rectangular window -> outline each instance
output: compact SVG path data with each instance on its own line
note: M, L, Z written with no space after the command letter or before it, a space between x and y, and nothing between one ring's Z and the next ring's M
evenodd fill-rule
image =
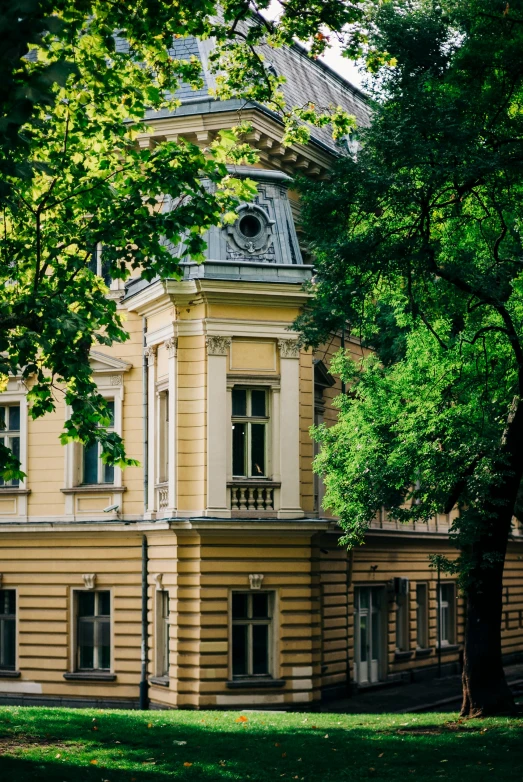
M0 591L0 669L7 670L15 670L16 664L16 592L12 589L4 589Z
M111 283L110 268L109 262L103 260L103 247L101 243L97 243L92 251L88 263L88 267L92 273L103 278L105 284L109 287Z
M440 585L438 610L439 616L441 646L451 645L455 643L456 635L455 625L456 619L456 604L455 583L446 583Z
M232 392L232 442L233 446L232 463L233 477L267 477L267 437L269 420L267 391L263 390L234 388Z
M409 651L409 623L408 619L409 607L409 593L405 594L398 594L396 598L397 605L396 614L396 647L397 651Z
M111 607L110 591L94 591L76 592L77 644L77 652L76 663L78 671L101 670L110 670L111 662L110 635Z
M233 592L232 597L232 672L233 678L251 677L269 677L272 673L272 656L271 652L273 628L273 594L268 592L255 591L253 592Z
M157 635L156 639L157 657L157 676L168 676L169 674L169 593L167 590L160 590L156 592L157 606L157 622L156 629Z
M0 443L11 450L16 458L20 460L20 405L18 404L0 406ZM6 481L0 478L0 486L10 486L19 487L19 479L13 479Z
M168 479L169 453L169 441L168 437L169 421L169 393L166 391L159 394L159 468L158 483L165 483Z
M418 649L424 649L428 648L428 588L426 583L418 583L416 586L416 644Z
M102 449L100 443L94 443L83 448L82 472L82 478L81 483L86 485L99 484L110 484L114 483L114 466L102 463L101 454ZM107 431L111 431L114 429L115 411L115 401L110 399L107 403L108 412L110 420L109 426L106 427Z

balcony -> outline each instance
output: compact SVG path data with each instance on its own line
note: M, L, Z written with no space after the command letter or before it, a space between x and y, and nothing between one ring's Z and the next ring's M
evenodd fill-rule
M169 490L168 482L163 482L155 486L156 496L156 508L160 511L168 508Z
M276 518L275 492L281 487L281 483L263 479L237 479L227 483L229 494L231 513L231 517Z

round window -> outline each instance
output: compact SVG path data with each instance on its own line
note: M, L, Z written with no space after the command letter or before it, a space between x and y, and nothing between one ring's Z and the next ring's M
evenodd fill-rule
M255 216L251 214L248 214L241 218L238 228L241 234L245 237L249 239L255 238L260 234L262 227L260 220Z

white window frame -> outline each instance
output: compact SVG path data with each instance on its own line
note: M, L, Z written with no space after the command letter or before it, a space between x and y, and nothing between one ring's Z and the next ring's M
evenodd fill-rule
M229 598L229 679L236 681L253 681L254 685L257 680L268 680L277 678L277 646L276 642L277 636L277 617L278 605L277 594L275 590L265 589L260 590L238 589L230 589ZM251 670L241 675L235 675L233 669L233 626L238 625L248 625L251 629L254 624L268 625L268 674L253 674ZM266 620L249 618L242 620L233 618L233 594L242 594L248 596L259 595L260 593L267 594L270 618ZM252 668L252 630L248 630L248 668Z
M0 394L0 406L20 405L20 468L27 476L20 480L18 486L5 485L0 487L0 494L6 495L8 494L17 495L14 516L18 518L22 517L27 518L28 508L27 496L29 479L27 466L28 462L28 416L27 389L21 377L9 377L6 390ZM14 515L10 513L4 516L10 517ZM5 515L0 512L0 517Z
M438 618L440 625L440 631L439 635L441 647L456 645L456 606L457 601L456 596L456 586L455 582L447 582L443 581L437 591L437 597L438 601L437 612ZM444 638L444 629L445 625L444 618L444 612L448 613L448 624L450 631L451 638ZM442 600L443 589L450 588L452 597L451 600Z
M107 482L102 480L105 466L101 459L102 449L101 443L97 443L97 480L95 484L85 482L85 445L80 445L81 453L80 462L78 466L79 470L79 486L103 486L112 487L115 485L116 471L116 466L113 467L113 481ZM104 395L105 401L114 403L113 414L113 425L99 428L104 428L109 432L115 432L116 404L116 399Z
M159 678L165 678L169 677L170 663L170 627L171 601L170 594L168 589L157 589L155 595L156 606L155 615L156 619L155 636L155 646L156 650L155 659L155 675ZM163 602L166 596L169 612L166 619L163 613Z
M69 669L71 673L88 673L92 671L93 674L100 673L114 673L114 599L113 590L109 587L99 585L94 589L80 589L72 588L71 593L70 624L71 630L70 667ZM110 652L110 668L79 669L78 620L78 594L86 593L101 592L109 592L110 607L109 622Z
M272 473L272 462L271 458L272 444L272 396L269 387L255 384L247 385L244 382L232 385L231 402L231 439L230 468L232 480L270 480ZM251 427L252 423L264 425L265 429L264 457L265 461L265 471L263 475L251 475L251 447L252 443L251 434ZM235 423L246 423L246 443L245 447L246 475L235 475L233 471L234 447L232 432ZM251 409L253 391L261 391L265 393L266 407L266 417L253 417L248 413ZM246 391L246 416L234 415L232 411L232 396L235 391Z

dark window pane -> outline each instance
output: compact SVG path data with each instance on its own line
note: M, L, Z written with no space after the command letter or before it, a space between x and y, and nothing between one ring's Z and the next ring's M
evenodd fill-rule
M111 266L109 260L104 260L102 251L101 274L101 275L106 285L109 287L111 282L111 277L110 270Z
M15 406L9 406L9 431L20 431L20 406L19 405Z
M14 669L16 661L16 627L14 619L2 619L0 622L0 667L6 669Z
M98 601L97 614L101 615L110 616L110 591L99 591L98 594Z
M110 401L107 401L107 406L108 416L110 420L109 427L114 427L115 405L114 399Z
M252 639L253 643L252 656L253 674L269 674L268 646L269 629L268 625L252 625Z
M98 274L98 248L95 246L91 253L91 255L88 263L88 267L93 274Z
M0 429L4 430L5 428L6 430L6 409L3 405L0 408Z
M78 617L90 617L94 616L95 608L95 592L78 592Z
M232 611L233 619L244 619L248 617L248 595L240 593L233 593L232 600Z
M98 632L97 644L98 648L98 664L101 669L110 669L110 623L109 619L97 620Z
M98 483L98 443L94 443L84 447L84 466L83 483L88 484L94 484Z
M247 666L247 635L248 629L247 625L233 625L232 632L232 660L233 676L239 676L246 675L248 671Z
M10 615L15 614L16 610L16 594L15 590L0 590L0 614L6 615Z
M10 440L11 449L15 457L19 460L20 458L20 437L11 437ZM19 480L14 477L10 482L12 486L19 486Z
M266 417L266 392L259 390L253 390L251 393L251 415L254 417Z
M246 416L247 412L247 394L246 390L242 389L233 389L232 394L232 416Z
M103 464L103 483L114 483L114 465Z
M78 625L79 664L80 668L92 669L94 666L94 621L80 618Z
M265 475L265 425L261 424L251 424L251 475L254 477Z
M262 593L254 594L253 592L252 599L252 617L255 619L260 619L269 618L269 602L267 593Z
M245 467L245 447L246 425L242 423L233 423L233 475L238 476L245 476L246 472Z

